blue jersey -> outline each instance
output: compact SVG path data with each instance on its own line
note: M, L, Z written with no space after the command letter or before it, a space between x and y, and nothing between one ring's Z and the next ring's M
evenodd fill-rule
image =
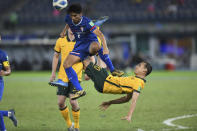
M4 67L9 66L8 56L7 55L4 51L0 50L0 70L4 70ZM2 100L4 87L3 77L1 75L0 77L0 102Z
M0 50L0 70L4 70L5 65L6 66L9 66L8 56L4 51ZM0 80L2 80L2 76L0 76Z
M96 27L92 21L88 18L84 16L83 15L81 20L78 24L74 24L70 16L71 15L66 15L65 21L69 26L75 37L76 41L98 41L97 37L93 32L96 28Z

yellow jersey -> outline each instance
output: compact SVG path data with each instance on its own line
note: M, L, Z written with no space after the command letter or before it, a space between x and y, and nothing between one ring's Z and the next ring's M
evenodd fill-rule
M122 77L117 77L110 75L106 78L106 79L104 83L103 92L103 93L118 94L129 94L133 92L134 91L136 91L140 93L140 92L144 87L146 81L143 79L136 76Z
M63 66L64 61L68 55L73 49L75 44L75 42L69 41L67 38L67 36L63 38L58 38L58 40L56 42L54 49L57 53L61 53L61 63L60 68L58 74L58 79L60 79L65 82L69 82L69 80L65 72L65 70ZM77 73L78 79L80 82L82 78L82 72L83 66L82 62L81 62L74 64L72 67L75 71Z

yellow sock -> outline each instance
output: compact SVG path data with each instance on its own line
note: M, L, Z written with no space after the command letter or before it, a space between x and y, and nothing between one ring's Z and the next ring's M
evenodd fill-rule
M65 120L67 124L68 128L72 126L72 123L70 117L69 110L66 106L64 109L60 109L60 111Z
M80 114L80 110L76 111L71 110L73 111L72 112L74 123L74 128L78 128L79 130L79 122Z

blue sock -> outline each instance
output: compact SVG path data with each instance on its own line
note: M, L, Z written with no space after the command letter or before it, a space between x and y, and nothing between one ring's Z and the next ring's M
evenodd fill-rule
M7 116L8 118L8 111L1 111L0 109L0 113L4 116Z
M72 67L65 69L66 73L68 77L68 78L74 86L75 86L76 90L83 90L80 84L76 73L73 69Z
M0 131L5 131L6 129L4 124L3 115L0 111Z
M101 48L98 52L101 59L103 60L110 70L110 72L113 72L114 71L114 67L110 59L108 54L103 55L103 48Z

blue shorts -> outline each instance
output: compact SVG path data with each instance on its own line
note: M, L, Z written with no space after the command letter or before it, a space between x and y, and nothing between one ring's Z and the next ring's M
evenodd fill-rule
M69 53L72 55L74 55L80 57L81 61L82 61L87 58L87 57L93 55L89 53L89 48L92 42L98 42L98 40L91 40L89 41L76 41L76 43L73 50L71 50L73 51Z
M2 100L4 88L4 81L2 80L0 80L0 102Z

